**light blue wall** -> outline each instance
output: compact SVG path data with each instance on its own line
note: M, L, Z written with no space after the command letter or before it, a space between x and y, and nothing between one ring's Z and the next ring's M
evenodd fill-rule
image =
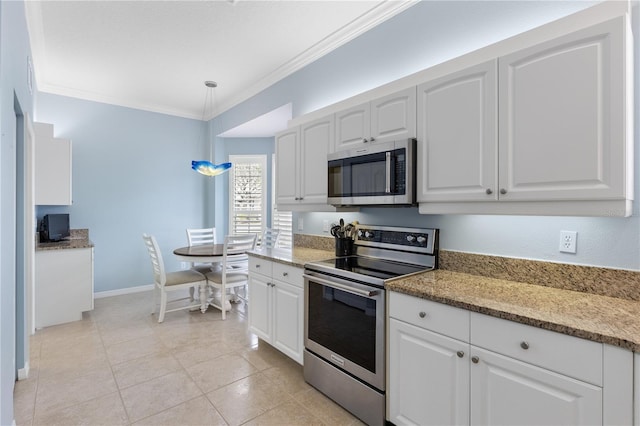
M307 113L439 63L583 9L597 2L570 1L546 2L463 1L449 2L427 1L420 3L313 63L217 118L217 126L223 131L285 103L292 102L294 117ZM358 214L338 214L304 213L294 214L294 232L327 235L321 228L325 220L332 222L342 216L365 223L437 227L441 229L441 248L452 250L620 268L640 270L640 243L639 192L636 184L634 215L630 218L614 218L420 215L416 208L364 209ZM578 254L566 254L558 252L560 230L578 231ZM636 113L635 128L638 129L638 83L636 71L635 93ZM635 170L639 168L640 145L636 131L635 142L636 149ZM638 3L634 2L634 30L638 29ZM298 231L296 225L299 218L303 218L304 230ZM635 44L636 70L638 70L639 44Z
M23 3L1 1L0 7L0 203L0 424L9 426L13 421L13 389L16 376L16 366L21 369L24 363L23 352L28 346L28 341L20 331L16 336L17 323L24 325L24 318L16 319L16 300L24 305L24 294L16 294L16 248L23 247L22 241L16 241L16 187L17 177L16 156L21 148L17 143L16 112L20 110L31 115L33 110L33 98L28 88L27 67L30 51ZM23 331L25 327L18 327Z
M191 160L206 158L206 126L204 122L42 93L38 95L37 121L54 123L54 137L72 139L73 177L73 204L69 206L37 208L38 219L47 213L69 212L71 228L88 228L95 247L95 292L152 284L153 280L151 265L141 237L143 233L155 234L162 251L167 269L176 269L181 266L171 253L173 248L186 245L185 227L202 227L204 220L207 178L191 170Z

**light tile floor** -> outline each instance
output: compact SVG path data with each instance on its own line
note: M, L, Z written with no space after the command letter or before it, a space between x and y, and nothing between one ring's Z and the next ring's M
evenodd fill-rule
M14 395L14 410L17 425L259 425L359 425L363 423L304 382L301 366L267 344L248 331L244 304L235 304L224 322L218 309L210 308L206 313L181 311L166 314L164 323L158 325L156 316L150 315L151 292L96 299L95 309L84 316L84 320L39 330L30 340L30 378L16 383Z

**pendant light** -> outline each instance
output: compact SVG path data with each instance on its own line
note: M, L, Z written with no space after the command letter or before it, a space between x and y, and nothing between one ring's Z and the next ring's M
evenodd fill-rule
M227 171L232 167L232 163L228 162L216 165L206 160L201 160L199 161L193 160L191 165L192 169L206 176L214 177ZM203 114L202 121L204 122L206 118L206 111L207 101L209 101L211 105L211 111L213 111L213 91L217 86L217 82L208 80L203 83L208 89L205 98L203 109Z

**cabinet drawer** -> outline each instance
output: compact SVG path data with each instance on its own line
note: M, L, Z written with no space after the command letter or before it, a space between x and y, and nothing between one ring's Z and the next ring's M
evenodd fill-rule
M285 282L300 288L302 288L304 283L303 276L303 270L294 266L286 265L277 262L273 262L273 279Z
M260 258L252 256L249 256L249 272L262 274L270 278L272 274L273 262Z
M389 292L389 316L416 326L442 334L465 342L469 342L469 319L470 312L465 310L453 307L443 304L395 292Z
M603 344L571 336L477 313L471 313L471 344L544 368L602 387L603 363Z

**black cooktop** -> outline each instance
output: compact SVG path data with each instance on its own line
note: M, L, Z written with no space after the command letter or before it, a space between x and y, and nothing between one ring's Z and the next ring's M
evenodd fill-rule
M362 276L369 277L369 281L375 280L377 284L382 284L387 280L425 271L431 269L424 266L371 257L354 255L315 262L305 265L306 269L316 270L322 272L353 279L363 279Z

